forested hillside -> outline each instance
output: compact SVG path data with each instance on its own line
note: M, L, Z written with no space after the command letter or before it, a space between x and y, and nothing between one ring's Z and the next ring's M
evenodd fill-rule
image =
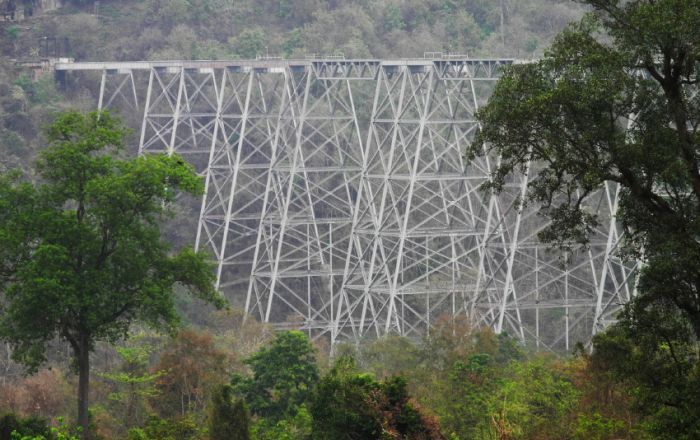
M427 0L361 0L339 1L304 0L147 0L143 1L117 0L97 2L68 0L65 7L44 15L36 15L14 29L12 24L5 24L4 55L19 57L29 55L40 37L69 38L71 56L81 60L192 59L251 58L259 55L301 57L311 54L341 54L347 57L421 57L425 51L451 52L476 56L504 56L529 57L541 53L554 35L568 23L580 17L582 8L574 3L562 0Z

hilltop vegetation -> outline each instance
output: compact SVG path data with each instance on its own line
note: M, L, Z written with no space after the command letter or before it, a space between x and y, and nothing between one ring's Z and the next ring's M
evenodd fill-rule
M42 35L69 40L71 56L82 60L190 59L253 58L258 55L301 57L310 54L341 54L347 57L422 57L425 51L451 52L479 56L511 56L528 57L539 54L566 24L581 17L582 8L574 3L561 0L404 0L352 0L348 1L294 0L123 0L102 1L96 10L92 1L72 0L64 8L47 15L31 19L29 30L23 25L14 33L6 27L7 40L4 49L6 55L27 56Z

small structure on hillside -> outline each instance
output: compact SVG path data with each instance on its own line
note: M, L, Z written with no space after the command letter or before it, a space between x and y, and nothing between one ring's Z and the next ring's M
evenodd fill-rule
M63 5L63 0L0 0L0 21L22 21L30 17L41 14L61 8Z

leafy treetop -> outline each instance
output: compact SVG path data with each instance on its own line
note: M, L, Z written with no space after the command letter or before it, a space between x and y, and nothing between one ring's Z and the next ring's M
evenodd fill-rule
M484 128L469 152L475 156L485 149L501 158L491 188L502 189L510 173L524 170L528 163L536 164L535 174L530 181L529 198L544 205L542 212L553 221L541 235L545 240L567 247L575 242L586 243L599 218L585 206L584 199L605 185L620 185L618 218L627 231L628 252L647 261L640 280L641 302L672 307L683 313L700 336L700 172L700 93L700 0L585 0L596 12L559 35L551 48L539 62L511 67L498 83L489 103L477 115Z
M245 398L253 414L260 415L274 421L279 420L286 416L293 416L301 404L307 399L318 379L318 368L316 364L315 351L308 338L305 334L299 331L286 331L278 334L269 347L263 348L245 361L252 368L253 376L249 378L235 376L233 380L234 390Z
M89 355L97 341L113 342L126 336L131 325L140 322L155 328L171 331L179 324L172 293L176 285L186 287L195 295L220 307L225 303L213 287L211 270L205 256L186 248L174 253L161 238L159 223L178 191L201 193L203 184L192 168L177 156L146 156L130 159L119 159L127 129L107 112L82 113L71 111L59 115L47 130L48 148L41 152L37 165L39 183L28 182L15 172L0 176L0 287L4 296L0 318L0 337L12 345L14 358L35 371L43 361L46 344L57 337L68 342L72 347L79 373L79 417L81 425L87 431L87 401L89 377Z

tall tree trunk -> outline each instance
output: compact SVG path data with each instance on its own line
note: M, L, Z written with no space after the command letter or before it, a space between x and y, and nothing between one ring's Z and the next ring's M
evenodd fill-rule
M89 390L90 362L89 357L90 354L88 338L83 335L80 340L78 353L76 353L79 373L78 396L78 423L82 430L81 436L83 440L89 439L89 416L88 412L89 404L88 400Z

